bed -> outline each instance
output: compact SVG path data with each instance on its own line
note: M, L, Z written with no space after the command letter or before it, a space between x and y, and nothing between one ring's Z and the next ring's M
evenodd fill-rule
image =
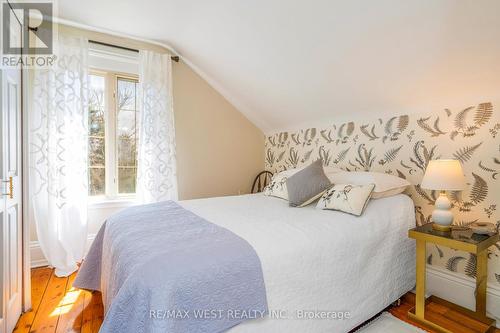
M314 205L301 208L290 208L285 200L259 194L181 201L177 205L211 223L231 232L247 242L255 252L260 262L265 287L266 315L262 318L243 320L234 324L228 331L234 333L257 332L347 332L375 315L415 286L415 244L407 236L407 231L415 225L414 205L411 199L403 194L381 199L371 200L362 216L357 217L341 212L316 209ZM114 327L112 321L149 320L143 317L133 319L127 304L129 298L117 297L121 292L120 287L129 277L134 268L123 268L129 257L106 243L113 244L113 236L102 232L102 255L88 254L74 286L89 289L102 290L106 315L103 327ZM139 283L135 283L132 294L138 293L151 304L157 296ZM151 241L132 237L133 241L126 243L131 252L138 243ZM119 277L107 266L122 266L122 272ZM188 331L209 332L205 327L194 327ZM121 316L110 315L110 309L121 311ZM160 329L145 329L144 332L167 331ZM162 269L161 258L157 258L158 269ZM111 282L115 290L109 293ZM130 214L125 211L122 219ZM134 327L132 322L125 327ZM173 291L178 295L181 291Z

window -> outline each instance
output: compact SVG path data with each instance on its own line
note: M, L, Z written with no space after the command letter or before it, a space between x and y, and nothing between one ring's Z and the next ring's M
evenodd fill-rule
M137 84L137 80L122 78L117 78L117 132L118 177L118 193L135 193L136 185L137 163L137 125L137 118L138 114L136 102Z
M138 80L134 77L107 72L91 72L89 80L90 84L89 117L89 196L105 196L109 198L134 195L136 191L137 161L137 123L138 119L137 98Z
M105 118L104 114L105 110L104 97L105 99L105 77L91 74L90 79L89 110L89 122L88 126L89 130L89 143L88 147L89 151L89 195L105 195L105 149Z

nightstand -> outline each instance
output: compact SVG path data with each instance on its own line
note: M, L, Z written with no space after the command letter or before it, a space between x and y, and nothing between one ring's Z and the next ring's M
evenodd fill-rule
M470 230L465 230L439 231L433 229L431 223L409 230L409 237L416 240L416 296L415 307L408 312L408 317L416 322L421 324L433 330L444 333L453 333L425 318L425 305L429 302L439 303L483 323L488 327L484 332L494 332L495 328L495 321L486 316L487 265L487 249L499 241L499 237L498 233L493 233L489 235L483 235L475 234ZM426 244L427 242L475 254L477 257L476 292L476 307L475 312L447 301L435 296L430 296L426 301L425 297L426 271Z

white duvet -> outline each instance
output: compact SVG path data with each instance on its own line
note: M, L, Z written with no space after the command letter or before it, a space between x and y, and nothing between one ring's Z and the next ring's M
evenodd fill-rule
M371 200L362 216L357 217L340 212L315 209L315 204L304 208L290 208L287 201L258 194L252 195L181 201L181 205L211 222L226 228L248 241L258 254L262 265L269 308L273 317L248 321L231 329L230 333L262 332L347 332L372 317L413 287L415 283L415 244L407 235L408 229L415 226L414 204L407 195L399 195L387 198ZM313 319L300 318L306 314ZM335 318L343 315L344 319Z

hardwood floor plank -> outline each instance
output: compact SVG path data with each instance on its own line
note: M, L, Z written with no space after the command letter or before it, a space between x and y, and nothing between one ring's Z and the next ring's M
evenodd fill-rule
M29 332L39 307L42 299L47 287L50 277L52 273L52 269L46 267L41 268L37 268L32 270L31 275L31 284L32 288L31 292L32 298L32 309L21 316L14 330L14 333L27 333Z
M76 277L76 272L68 278L65 295L62 300L57 310L59 313L59 318L57 326L56 333L80 333L82 325L82 315L84 303L84 296L83 291L72 287L73 282Z
M86 290L84 298L84 308L83 312L82 333L96 333L98 332L103 320L103 313L104 311L102 303L101 293L97 292L92 293L87 291Z
M90 292L85 291L84 294L84 308L82 312L82 324L81 333L92 333L92 314L89 308L91 303L92 295Z
M437 313L444 316L449 309L446 306L432 302L426 306L427 311L431 311L435 313Z
M487 325L475 320L470 318L459 312L455 311L451 309L448 309L444 315L445 318L459 322L462 326L467 328L471 330L472 331L480 332L484 332L488 326Z
M483 332L486 326L486 325L455 311L450 309L445 306L431 302L431 303L426 306L426 318L456 333L468 333ZM434 333L434 332L410 320L407 315L408 310L414 306L415 302L415 294L409 293L403 297L401 305L396 307L392 307L389 312L399 319L421 328L429 332ZM500 329L496 329L494 333L500 333Z
M63 276L63 278L55 276L54 272L52 272L48 285L41 303L32 325L30 332L43 333L55 333L57 326L59 315L57 308L59 305L65 294L68 278Z
M458 322L445 317L438 313L431 311L427 311L425 315L425 318L430 321L455 333L478 333L477 331L473 331L463 326Z
M92 295L95 300L95 304L93 321L92 326L93 333L97 333L99 330L102 324L104 317L103 312L104 314L104 310L102 302L102 298L100 293L95 293Z

